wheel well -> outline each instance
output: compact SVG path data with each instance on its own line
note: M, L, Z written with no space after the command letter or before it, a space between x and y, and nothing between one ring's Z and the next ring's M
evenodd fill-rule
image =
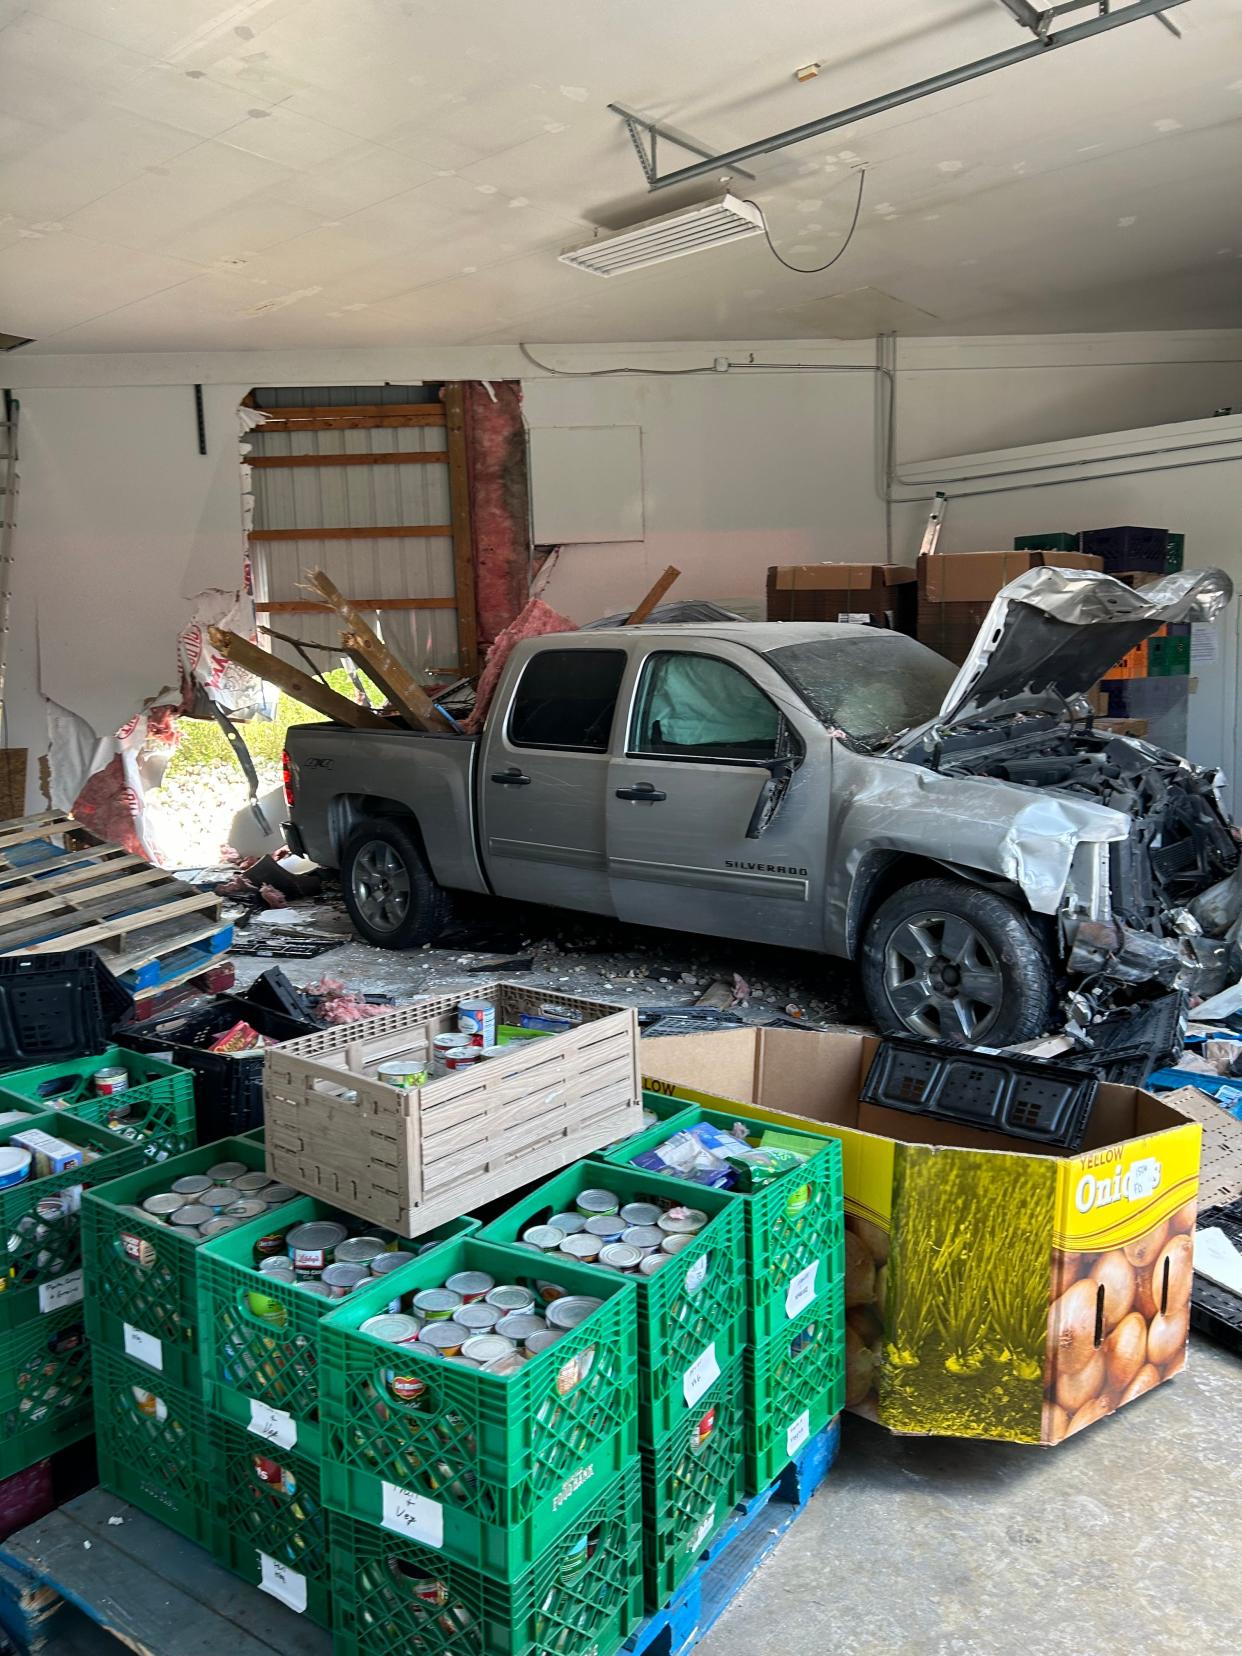
M381 796L358 794L341 794L334 797L329 806L329 831L339 865L346 841L360 822L370 819L400 820L417 840L420 850L426 853L421 829L416 816L409 806L399 801Z
M892 851L877 851L865 856L854 881L851 893L847 941L850 959L856 958L863 934L875 913L887 899L906 886L923 879L949 877L980 886L1012 901L1034 920L1021 890L1009 880L968 869L964 869L923 856Z

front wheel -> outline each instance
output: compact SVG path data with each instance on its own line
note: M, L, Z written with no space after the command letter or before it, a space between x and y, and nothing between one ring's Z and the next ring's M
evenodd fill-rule
M416 837L404 823L394 819L370 819L359 824L348 837L341 859L341 880L346 907L357 934L369 943L389 949L410 949L435 941L449 921L449 896L431 875Z
M873 1018L882 1033L900 1033L961 1044L1004 1046L1034 1038L1049 1030L1056 1005L1056 968L1050 949L1018 906L993 892L947 877L914 882L887 899L872 918L863 939L860 962L863 987Z

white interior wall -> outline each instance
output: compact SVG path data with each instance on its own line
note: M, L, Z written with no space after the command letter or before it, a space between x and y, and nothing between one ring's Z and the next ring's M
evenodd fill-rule
M10 358L3 372L21 399L21 486L6 741L31 748L32 808L38 804L34 761L47 747L45 696L65 706L105 735L175 677L174 639L200 589L237 586L244 555L235 407L253 384L359 384L439 378L523 378L527 419L533 425L637 425L642 429L645 539L638 543L565 547L543 595L580 620L634 600L670 561L682 569L681 595L758 600L769 563L885 556L885 514L877 490L877 401L874 375L786 371L795 364L870 365L872 347L851 342L733 342L535 349L535 354L568 370L641 364L653 369L701 367L719 356L784 365L770 372L565 378L539 374L510 347ZM1242 334L1189 333L988 340L913 340L900 343L900 455L903 465L924 457L1200 416L1237 401ZM1009 544L1016 529L1046 527L1032 498L1014 494L974 517L951 514L949 545ZM1080 496L1057 514L1094 522L1171 520L1156 478L1155 497L1119 485L1107 496ZM920 505L894 513L893 558L912 555L925 513ZM197 454L192 385L205 387L208 455ZM1203 531L1222 520L1218 501L1202 506Z

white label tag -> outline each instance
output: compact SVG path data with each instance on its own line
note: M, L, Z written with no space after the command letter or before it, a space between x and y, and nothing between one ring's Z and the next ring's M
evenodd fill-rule
M83 1189L82 1185L75 1186L66 1187L56 1193L64 1214L70 1215L80 1212Z
M810 1434L810 1417L808 1409L795 1419L788 1428L786 1436L787 1448L787 1453L790 1458L807 1442Z
M382 1485L382 1525L395 1532L427 1545L438 1548L443 1545L443 1508L439 1503L384 1481Z
M716 1518L716 1508L714 1505L694 1533L687 1547L688 1552L697 1553L715 1526Z
M305 1613L307 1606L307 1578L260 1551L258 1555L261 1575L259 1587L298 1614Z
M66 1273L50 1282L40 1285L38 1292L39 1310L43 1313L53 1312L81 1302L83 1298L83 1270L79 1269Z
M707 1277L709 1265L710 1254L704 1253L690 1267L686 1274L684 1284L687 1294L694 1296L702 1287Z
M819 1262L817 1261L797 1274L791 1281L787 1290L785 1306L787 1318L791 1319L813 1302L816 1296L816 1285L819 1269Z
M163 1368L162 1341L126 1323L123 1326L123 1338L125 1354L140 1361L149 1366L162 1372Z
M297 1439L297 1423L289 1413L269 1406L253 1398L250 1402L250 1415L249 1430L266 1441L290 1451L295 1447Z
M685 1372L683 1378L683 1391L686 1404L693 1405L717 1379L721 1372L717 1358L715 1344L711 1343L705 1350Z

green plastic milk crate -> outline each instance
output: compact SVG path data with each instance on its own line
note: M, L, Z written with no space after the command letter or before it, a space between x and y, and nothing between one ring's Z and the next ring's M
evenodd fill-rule
M41 1110L55 1108L114 1131L122 1137L141 1146L147 1159L158 1161L192 1148L195 1143L195 1110L192 1073L157 1058L114 1047L100 1054L12 1072L0 1077L0 1110L16 1107ZM123 1091L104 1097L95 1091L94 1078L99 1069L123 1067L131 1077L131 1085Z
M625 1278L533 1256L531 1252L468 1239L451 1243L369 1288L351 1294L320 1323L320 1399L325 1501L335 1510L392 1529L498 1578L513 1581L578 1517L599 1489L616 1476L637 1451L635 1290ZM509 1375L490 1374L361 1333L359 1325L422 1288L442 1286L448 1276L464 1270L486 1272L498 1285L525 1285L539 1297L539 1282L567 1295L596 1297L604 1301L581 1324Z
M642 1449L646 1608L652 1612L662 1607L694 1569L700 1556L724 1526L743 1494L744 1408L743 1359L739 1356L703 1395L689 1416L655 1447Z
M204 1406L199 1398L143 1366L96 1344L92 1348L96 1442L100 1485L199 1545L210 1548L214 1540L215 1469Z
M734 1192L731 1199L742 1204L745 1216L747 1267L750 1304L749 1337L756 1344L776 1334L844 1276L844 1241L842 1159L840 1142L754 1123L754 1144L767 1131L779 1140L798 1139L801 1147L813 1147L807 1159L754 1194ZM660 1145L673 1134L703 1120L727 1132L743 1118L696 1106L604 1155L604 1161L633 1168L637 1156Z
M844 1404L845 1369L843 1296L840 1284L786 1330L759 1346L748 1349L745 1355L746 1458L745 1495L752 1496L767 1488L804 1445L838 1413Z
M616 1656L641 1616L642 1605L642 1513L640 1469L634 1460L578 1516L574 1523L509 1584L380 1528L348 1518L334 1518L332 1534L335 1591L334 1656L544 1656Z
M746 1336L746 1292L743 1212L732 1195L610 1164L586 1161L573 1166L539 1188L480 1232L480 1239L517 1245L526 1229L572 1207L578 1195L588 1188L608 1188L624 1203L639 1201L691 1205L708 1214L708 1223L688 1246L650 1277L636 1276L639 1371L640 1437L645 1444L663 1437L697 1400L708 1369L725 1369L741 1350ZM603 1282L617 1274L596 1264L580 1264Z
M204 1399L215 1412L254 1432L281 1440L318 1459L320 1452L318 1340L319 1322L337 1304L262 1274L257 1267L256 1243L311 1220L337 1220L353 1234L381 1235L412 1254L474 1231L477 1222L470 1218L451 1221L429 1235L411 1240L385 1234L311 1197L302 1197L274 1214L259 1218L202 1245L198 1255L198 1333Z
M148 1165L85 1195L83 1209L87 1328L91 1340L151 1366L173 1383L200 1395L202 1390L197 1337L198 1320L197 1287L198 1254L203 1244L142 1213L141 1204L149 1194L168 1190L175 1180L223 1161L237 1161L258 1172L265 1168L263 1147L237 1137L202 1146L156 1166Z
M319 1626L331 1627L329 1515L321 1503L319 1466L313 1457L259 1441L249 1432L208 1412L208 1435L214 1466L214 1538L211 1549L218 1562L244 1580L266 1592Z
M80 1304L33 1319L14 1330L0 1333L0 1480L85 1437L93 1431L90 1359Z
M83 1221L80 1210L84 1190L110 1180L142 1164L142 1151L137 1145L127 1144L105 1128L54 1112L46 1112L0 1128L0 1144L8 1144L16 1133L33 1127L74 1145L95 1158L61 1172L37 1178L33 1171L22 1183L0 1190L0 1238L5 1248L0 1257L0 1330L7 1330L83 1298Z

